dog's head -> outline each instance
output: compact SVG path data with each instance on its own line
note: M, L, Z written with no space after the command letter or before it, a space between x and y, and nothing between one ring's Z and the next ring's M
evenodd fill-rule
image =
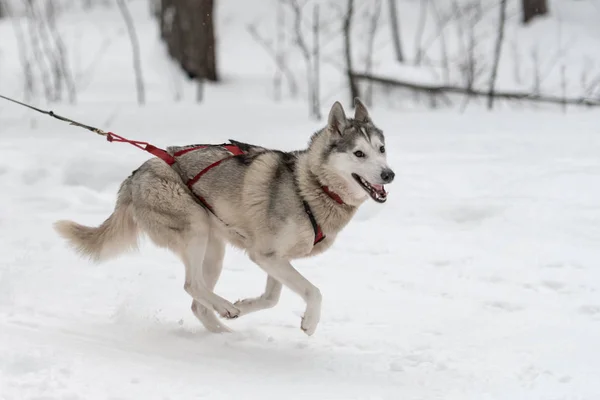
M383 185L393 182L395 174L388 165L386 157L385 139L382 131L374 125L364 104L356 97L355 102L355 114L353 119L347 119L342 106L338 101L334 103L330 111L328 119L327 134L329 138L329 144L326 154L326 162L328 169L344 181L350 195L357 199L364 199L368 194L375 202L382 203L387 200L387 193Z

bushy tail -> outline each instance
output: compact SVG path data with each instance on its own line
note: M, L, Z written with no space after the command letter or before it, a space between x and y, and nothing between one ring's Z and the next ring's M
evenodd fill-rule
M133 216L131 198L128 182L126 180L121 187L118 200L113 214L98 227L89 227L67 220L57 221L54 225L55 230L73 246L78 253L97 262L103 261L116 256L128 250L136 249L138 244L138 228Z

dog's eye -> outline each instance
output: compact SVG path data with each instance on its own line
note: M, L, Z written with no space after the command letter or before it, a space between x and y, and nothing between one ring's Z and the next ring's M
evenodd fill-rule
M385 153L385 147L383 146L380 147L380 152L383 153Z
M362 151L358 150L359 151L355 151L354 154L357 157L361 158L365 157L365 155Z

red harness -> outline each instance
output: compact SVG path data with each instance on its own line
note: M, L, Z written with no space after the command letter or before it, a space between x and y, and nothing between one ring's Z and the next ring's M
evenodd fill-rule
M232 144L210 145L200 145L184 149L174 153L172 156L164 150L156 147L146 142L136 141L130 140L108 131L106 139L110 142L124 142L129 143L161 159L171 166L176 163L176 158L190 152L210 147L221 147L232 154L209 165L185 183L193 193L192 186L205 174L210 170L225 161L233 158L237 156L247 154L239 147ZM326 238L320 226L317 222L307 202L303 200L303 205L313 228L315 238L314 246ZM327 186L321 186L324 192L339 204L344 204L343 200L335 193L329 190ZM213 207L201 196L195 194L202 205L216 217Z

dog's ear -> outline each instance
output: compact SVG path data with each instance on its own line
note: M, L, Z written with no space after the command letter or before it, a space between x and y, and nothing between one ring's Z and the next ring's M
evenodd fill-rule
M345 128L347 124L347 120L342 106L337 100L333 105L330 111L328 119L328 126L332 132L342 135Z
M358 97L357 96L354 100L355 111L355 115L354 119L361 122L370 122L371 120L368 111L366 107Z

